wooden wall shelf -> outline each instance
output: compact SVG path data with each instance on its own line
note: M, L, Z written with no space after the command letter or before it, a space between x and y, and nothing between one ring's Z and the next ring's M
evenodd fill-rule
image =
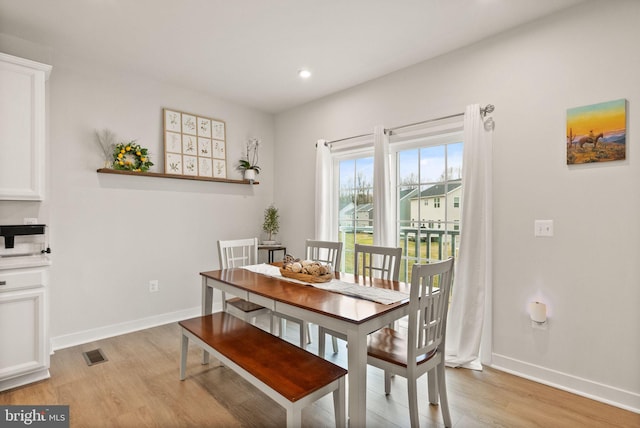
M247 180L228 179L194 176L190 176L171 174L148 172L138 172L122 170L118 170L107 168L102 168L97 170L98 173L121 175L144 176L149 177L164 178L179 179L197 181L218 182L227 183L244 184L248 185L255 184L253 185L259 184L258 180L251 183Z

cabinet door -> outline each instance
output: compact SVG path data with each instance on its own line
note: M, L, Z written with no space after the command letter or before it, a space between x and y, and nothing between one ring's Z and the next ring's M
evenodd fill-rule
M34 289L0 293L0 380L6 379L45 368L50 364L45 344L45 287Z
M44 199L45 113L45 82L51 67L47 65L0 53L0 200L40 200Z

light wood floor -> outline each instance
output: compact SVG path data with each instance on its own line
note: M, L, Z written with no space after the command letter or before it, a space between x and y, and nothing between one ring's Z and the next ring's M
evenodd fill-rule
M219 366L215 359L207 366L200 365L201 351L191 345L186 381L179 381L179 330L176 323L57 351L51 358L51 379L0 393L0 404L70 405L71 427L281 427L285 425L285 411L226 367ZM447 382L452 419L455 427L640 427L640 415L610 406L491 369L480 372L463 369L447 369ZM382 371L368 367L367 424L372 427L409 427L405 379L399 377L393 378L391 395L384 396ZM334 426L332 399L329 395L303 411L303 427ZM420 388L420 422L422 427L443 427L439 407L427 404L426 377ZM81 353L97 348L102 349L109 361L88 367ZM345 366L347 351L343 342L333 362ZM286 338L295 339L297 326L292 324ZM315 351L315 337L310 350Z

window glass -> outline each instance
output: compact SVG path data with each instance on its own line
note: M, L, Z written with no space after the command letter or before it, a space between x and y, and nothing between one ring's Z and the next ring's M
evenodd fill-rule
M396 150L397 185L396 190L398 243L403 249L403 260L399 280L409 282L413 264L445 259L456 254L459 240L462 193L462 134L456 136L449 135L441 139L431 137L414 141L411 146L405 146Z
M373 244L373 157L367 156L354 159L339 160L339 210L338 214L339 222L339 239L343 244L341 271L353 273L354 265L354 249L355 243L368 244Z
M420 182L423 183L443 182L446 178L444 174L446 170L445 161L445 146L433 146L431 147L424 147L420 149L419 166L420 164Z

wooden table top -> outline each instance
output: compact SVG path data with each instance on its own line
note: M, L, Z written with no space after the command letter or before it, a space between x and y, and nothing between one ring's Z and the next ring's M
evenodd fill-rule
M403 306L408 305L409 299L396 303L388 305L324 290L260 274L241 268L227 269L201 272L201 276L219 281L249 292L284 303L302 308L356 324L360 324ZM336 272L335 275L337 279L362 285L395 290L409 293L409 284L400 282L375 279L371 281L365 277Z

